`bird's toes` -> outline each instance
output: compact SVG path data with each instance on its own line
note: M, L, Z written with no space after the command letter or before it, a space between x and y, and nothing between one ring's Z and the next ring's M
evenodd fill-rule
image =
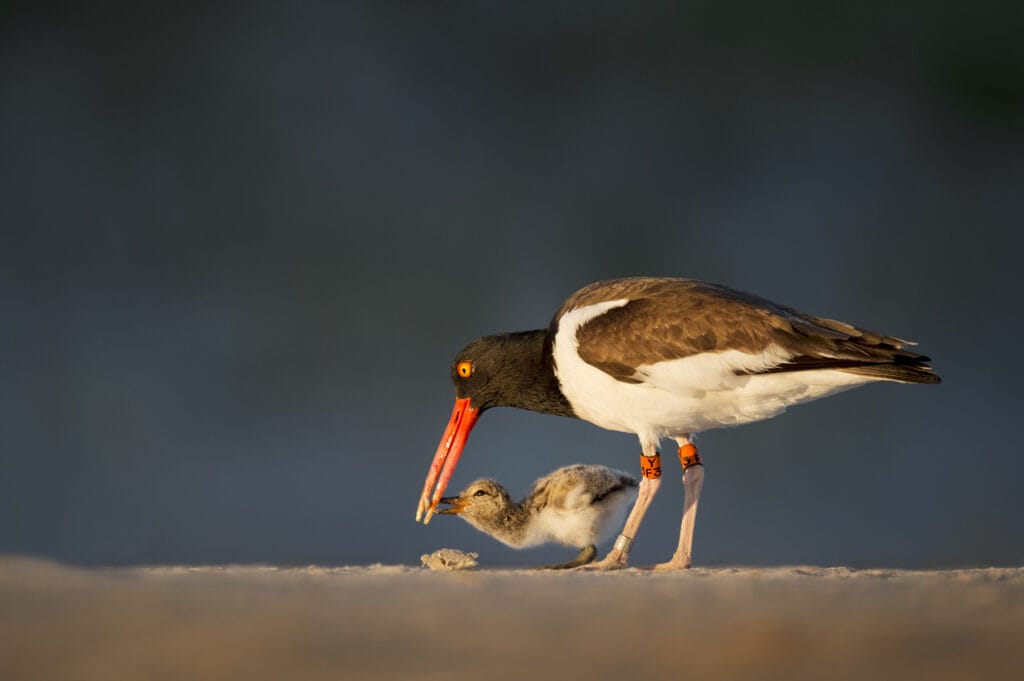
M607 571L623 569L627 567L627 560L625 556L617 555L613 552L601 560L593 562L589 564L578 567L577 570L594 571Z
M688 559L677 559L673 558L672 560L652 566L651 570L658 572L663 572L690 569L692 566L692 562Z

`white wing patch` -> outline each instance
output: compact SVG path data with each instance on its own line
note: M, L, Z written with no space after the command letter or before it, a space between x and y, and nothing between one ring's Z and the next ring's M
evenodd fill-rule
M739 387L749 376L743 374L758 373L782 364L794 355L773 344L762 353L754 354L733 350L700 354L638 367L636 377L653 386L671 391L714 390L729 390Z

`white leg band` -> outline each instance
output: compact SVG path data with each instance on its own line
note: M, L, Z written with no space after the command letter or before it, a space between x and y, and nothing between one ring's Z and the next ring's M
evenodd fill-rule
M627 555L633 543L633 539L622 534L620 534L613 545L613 549Z

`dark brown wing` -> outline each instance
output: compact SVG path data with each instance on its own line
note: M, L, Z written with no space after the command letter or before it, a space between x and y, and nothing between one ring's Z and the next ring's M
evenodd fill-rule
M577 330L578 352L583 360L623 382L640 382L635 367L699 354L733 349L757 355L771 347L781 348L790 358L763 372L834 369L906 382L938 382L938 378L925 363L929 358L903 349L910 342L878 334L838 321L812 316L750 294L695 280L638 278L595 283L570 296L555 318L572 309L605 301L627 299L631 302L588 321Z

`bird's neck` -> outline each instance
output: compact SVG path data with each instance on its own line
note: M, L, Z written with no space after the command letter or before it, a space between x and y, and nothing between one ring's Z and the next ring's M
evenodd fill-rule
M466 520L483 532L507 545L515 548L522 547L527 541L530 522L531 518L523 503L510 502L500 512L490 517L480 518L465 516Z
M499 402L494 406L508 406L547 414L570 417L577 417L562 391L555 376L550 343L547 330L535 330L502 335L505 346L505 361L500 379L502 383Z

